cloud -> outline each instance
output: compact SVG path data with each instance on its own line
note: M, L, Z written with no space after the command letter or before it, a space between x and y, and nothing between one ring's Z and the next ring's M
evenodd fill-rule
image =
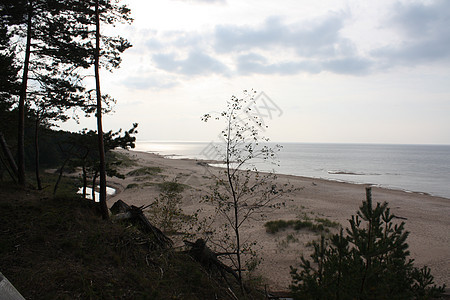
M223 63L216 59L200 51L196 51L192 50L194 51L190 51L187 57L183 59L178 59L174 53L165 54L163 53L154 55L153 59L157 67L166 71L186 75L203 75L215 73L218 74L224 74L228 73L228 69Z
M389 67L393 67L397 65L402 65L415 66L421 64L434 62L444 60L442 59L448 60L450 57L450 38L439 40L431 38L418 41L404 43L400 46L396 47L386 47L378 49L372 52L372 55L386 61L386 63Z
M227 53L235 56L236 68L240 74L272 74L289 75L301 73L309 73L313 74L328 71L334 73L359 75L368 73L372 64L370 58L362 58L356 54L355 46L350 40L343 37L340 32L344 25L345 14L331 14L316 20L302 23L286 24L282 22L280 18L268 18L261 26L236 26L232 25L216 27L214 49L219 53ZM288 53L292 54L284 57L282 53Z
M175 78L169 77L165 78L154 74L155 75L142 76L136 77L138 76L131 76L127 78L119 83L131 89L142 90L152 89L150 88L163 89L172 88L178 84Z
M450 59L450 1L443 0L426 3L397 4L394 6L395 12L388 21L388 24L400 34L400 44L393 46L387 46L374 50L371 54L375 57L383 60L391 67L397 65L405 65L414 66L420 64Z
M390 24L396 26L404 32L408 36L416 38L420 38L431 35L434 36L449 32L450 14L450 2L446 0L436 0L438 1L433 1L428 4L416 2L406 4L398 3L394 5L394 10L396 11L390 19Z
M272 74L289 75L296 74L301 72L314 73L319 73L321 70L319 65L315 62L308 61L300 62L274 62L270 63L267 58L257 54L252 53L239 56L236 61L239 74L245 75L256 74Z
M303 73L317 74L323 71L327 71L338 74L362 75L367 74L370 70L372 63L370 60L356 57L355 58L351 58L324 60L310 60L281 62L274 62L270 63L268 59L260 55L251 53L239 56L237 60L237 66L239 73L244 75L255 74L272 74L289 75Z
M219 4L226 3L226 0L178 0L176 1L185 2L195 2L199 3L214 4Z
M163 44L159 41L155 39L150 39L144 42L144 46L148 49L155 50L159 50L163 48Z
M210 74L221 74L228 77L234 69L236 74L244 75L253 74L271 74L290 75L304 72L312 74L327 71L343 74L361 74L366 73L370 64L367 59L363 59L355 55L355 47L351 41L341 36L340 31L343 27L345 14L330 14L322 18L302 23L286 24L278 17L270 17L261 23L253 26L220 25L215 27L213 31L200 33L196 32L173 31L157 35L160 37L158 45L165 43L165 47L158 53L152 55L156 67L170 73L194 76L204 76ZM225 57L227 65L222 62ZM287 56L280 55L283 51Z
M389 31L397 33L398 43L367 51L363 55L355 42L343 34L347 25L351 22L351 13L329 13L316 19L287 22L278 16L267 17L258 24L237 25L233 24L220 24L208 30L188 32L183 30L162 32L156 32L147 36L146 47L152 58L155 67L176 76L178 74L192 77L219 74L224 76L262 74L292 75L302 73L316 74L322 72L360 76L401 65L413 66L436 61L448 60L450 56L450 0L437 0L426 4L417 2L403 4L399 3L394 4L391 15L385 18L385 26Z
M369 59L358 57L346 57L348 58L337 59L333 59L323 62L322 65L323 69L333 73L339 74L360 75L364 75L368 73L371 69L373 62Z
M300 56L313 57L343 55L348 55L353 52L351 42L340 35L340 31L343 27L343 21L344 15L333 15L322 18L322 19L304 23L292 24L284 24L279 17L274 17L268 18L261 26L242 26L226 25L216 26L214 34L214 47L216 51L220 53L227 52L239 52L256 49L269 50L275 48L292 49Z

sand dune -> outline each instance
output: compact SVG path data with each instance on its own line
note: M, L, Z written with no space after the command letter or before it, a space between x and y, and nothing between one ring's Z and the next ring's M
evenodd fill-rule
M306 215L311 218L322 217L348 227L348 220L358 209L365 197L365 185L359 185L287 175L279 175L277 181L290 184L300 189L283 197L286 207L272 212L265 220L255 221L244 228L244 235L249 236L258 242L258 253L261 257L262 261L257 271L269 285L271 290L286 289L290 283L289 266L295 266L299 259L300 254L307 254L312 251L306 244L313 239L317 239L318 235L308 231L300 231L288 230L274 234L266 233L264 223L270 220L290 220ZM392 213L406 220L406 228L410 233L408 240L412 257L418 266L427 265L431 268L437 284L450 283L450 199L436 197L415 193L410 193L373 187L372 191L374 202L388 202ZM155 183L174 179L191 187L183 191L183 210L187 213L195 212L199 207L204 207L204 214L212 213L214 208L200 202L201 197L208 193L212 175L217 173L217 169L208 166L202 161L183 159L168 159L155 154L133 151L118 150L137 160L139 166L158 167L162 170L159 174L144 176L128 176L124 180L113 178L109 180L109 184L118 189L118 193L107 200L109 205L120 199L137 206L150 204L160 193ZM135 166L123 171L126 173L139 167Z

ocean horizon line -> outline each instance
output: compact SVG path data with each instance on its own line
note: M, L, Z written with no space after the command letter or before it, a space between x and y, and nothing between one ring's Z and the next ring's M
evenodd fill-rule
M443 143L400 143L378 142L309 142L287 141L274 141L270 140L267 142L259 142L262 143L285 144L312 144L335 145L382 145L415 146L450 146L450 143L447 144ZM221 141L215 140L202 141L198 140L137 140L136 143L199 143L203 143L207 144L212 142L213 143L217 143Z

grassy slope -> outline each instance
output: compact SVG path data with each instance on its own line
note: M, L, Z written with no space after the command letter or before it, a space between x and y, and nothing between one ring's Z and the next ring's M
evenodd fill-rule
M102 221L92 202L74 197L58 197L54 199L43 192L20 190L11 185L0 182L0 270L10 280L26 299L189 299L226 299L224 288L217 283L196 263L189 256L171 251L152 250L152 241L133 227Z

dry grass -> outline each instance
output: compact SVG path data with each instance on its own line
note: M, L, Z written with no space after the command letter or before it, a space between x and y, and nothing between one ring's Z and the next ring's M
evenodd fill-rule
M9 184L0 183L0 210L2 214L0 220L0 269L22 294L27 299L212 299L216 298L227 299L225 288L216 281L199 265L183 253L172 251L162 251L152 246L152 240L135 228L102 220L93 201L81 200L75 196L52 198L41 192L28 190L24 191Z

